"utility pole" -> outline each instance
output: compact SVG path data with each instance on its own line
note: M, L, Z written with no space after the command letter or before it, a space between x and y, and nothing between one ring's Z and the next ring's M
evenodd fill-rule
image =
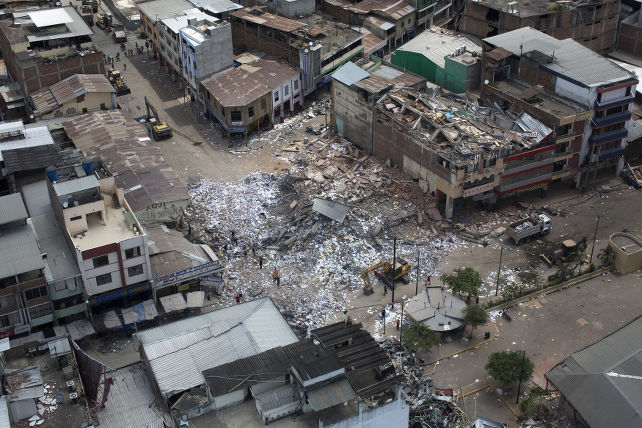
M420 255L419 249L417 249L417 257L416 280L416 297L418 293L418 286L420 271L419 269Z
M384 307L381 313L382 314L383 324L383 331L385 337L385 314L386 316L385 304Z
M501 265L502 261L503 251L504 246L502 245L501 247L500 254L498 270L496 288L496 296L498 295L498 291L500 279Z
M525 349L523 352L523 356L521 364L520 374L518 388L516 402L516 404L519 404L519 395L520 397L522 379L524 367L525 357Z
M392 302L394 303L395 286L396 266L396 238L397 237L393 238L393 256L392 275L391 274L392 281Z
M596 236L599 224L600 219L600 215L597 215L596 227L595 228L594 234L594 238L591 252L589 264L590 265L592 264L592 260L595 247L596 240Z
M403 325L404 307L405 302L403 300L402 302L401 318L400 323L400 330L399 343L400 349L402 346L402 339Z

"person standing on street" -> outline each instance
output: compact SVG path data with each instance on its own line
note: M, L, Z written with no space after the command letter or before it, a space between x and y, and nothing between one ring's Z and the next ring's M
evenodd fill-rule
M262 269L263 265L263 260L262 256L259 256L259 268Z

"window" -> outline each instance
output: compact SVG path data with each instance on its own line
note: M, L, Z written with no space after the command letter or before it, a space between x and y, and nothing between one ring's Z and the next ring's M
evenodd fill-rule
M80 103L84 101L85 97L85 94L82 94L76 97L76 103Z
M16 278L15 275L13 276L6 277L4 278L0 278L0 289L1 289L17 284Z
M135 248L126 249L125 252L125 258L128 259L141 256L141 254L140 247L133 247Z
M264 112L266 109L266 101L264 97L262 100L261 98L261 108Z
M7 327L12 325L11 320L10 322L9 316L1 316L0 319L0 327Z
M42 286L42 287L35 288L27 290L25 290L25 297L27 301L35 299L42 297L47 296L47 291L46 286Z
M289 94L289 86L285 86L284 89L284 95L286 98Z
M298 79L297 81L296 79L294 82L294 91L297 91L299 88L298 89L299 83Z
M44 305L40 305L29 308L28 310L30 318L33 319L41 317L48 315L52 313L52 310L49 304L42 304Z
M140 264L128 268L128 276L131 277L132 277L143 274L144 270L143 271L143 266L144 265Z
M254 107L252 106L251 105L248 109L248 115L249 117L253 117L254 115Z
M101 110L106 110L106 106L105 103L101 103L100 106Z
M96 285L99 286L111 283L112 282L112 278L111 273L106 273L108 274L101 275L96 277Z
M279 100L279 91L277 90L278 91L274 91L274 102L278 102Z
M74 221L81 220L82 218L82 216L73 216L75 217L71 217L70 220L70 221Z
M93 263L93 267L96 268L108 265L109 263L109 259L107 255L103 255L92 259Z
M242 116L240 111L231 111L231 121L234 122L238 122L242 121Z

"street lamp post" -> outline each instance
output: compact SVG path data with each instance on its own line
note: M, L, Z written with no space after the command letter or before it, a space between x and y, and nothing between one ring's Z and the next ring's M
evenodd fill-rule
M591 253L589 263L589 267L592 263L592 260L595 247L596 240L596 236L599 224L600 219L600 215L597 215L596 227L595 227L593 243Z
M498 291L500 279L501 265L502 261L503 251L504 246L502 245L501 247L500 254L498 270L496 285L496 296L498 295Z

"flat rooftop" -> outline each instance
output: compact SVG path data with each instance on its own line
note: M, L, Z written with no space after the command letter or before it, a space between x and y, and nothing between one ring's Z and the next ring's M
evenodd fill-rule
M423 292L412 298L408 301L406 307L407 315L417 322L422 323L432 330L439 332L446 332L458 329L464 325L462 311L467 306L465 302L442 289L442 287L437 286L424 289Z
M185 0L152 0L154 1L141 2L136 4L141 13L153 22L156 22L173 16L182 15L184 10L191 9L194 7L191 3Z
M314 13L298 19L309 27L304 30L307 35L322 45L321 52L322 59L345 47L350 45L356 41L364 38L364 34L354 30L348 25L338 22L331 16L318 13Z
M557 117L564 117L587 111L586 107L583 107L570 101L567 101L552 94L544 91L538 101L536 107ZM523 92L527 90L531 87L512 81L496 81L493 84L496 89L510 96L522 101Z
M74 8L70 6L66 7L23 11L13 13L13 20L9 20L12 25L10 41L14 43L23 41L27 41L31 43L36 42L92 35L95 34ZM2 23L0 26L5 27L6 23Z
M105 206L106 215L105 224L101 222L99 213L87 214L88 231L84 233L72 236L72 241L79 251L83 251L101 246L119 242L137 236L130 225L126 215L121 208L117 209L112 206ZM104 195L103 198L111 198L111 195Z
M421 33L411 40L398 48L397 50L417 53L424 56L441 68L445 68L445 57L453 54L464 45L467 52L475 52L481 55L482 49L480 45L470 37L460 34L444 31L438 31L433 29Z

